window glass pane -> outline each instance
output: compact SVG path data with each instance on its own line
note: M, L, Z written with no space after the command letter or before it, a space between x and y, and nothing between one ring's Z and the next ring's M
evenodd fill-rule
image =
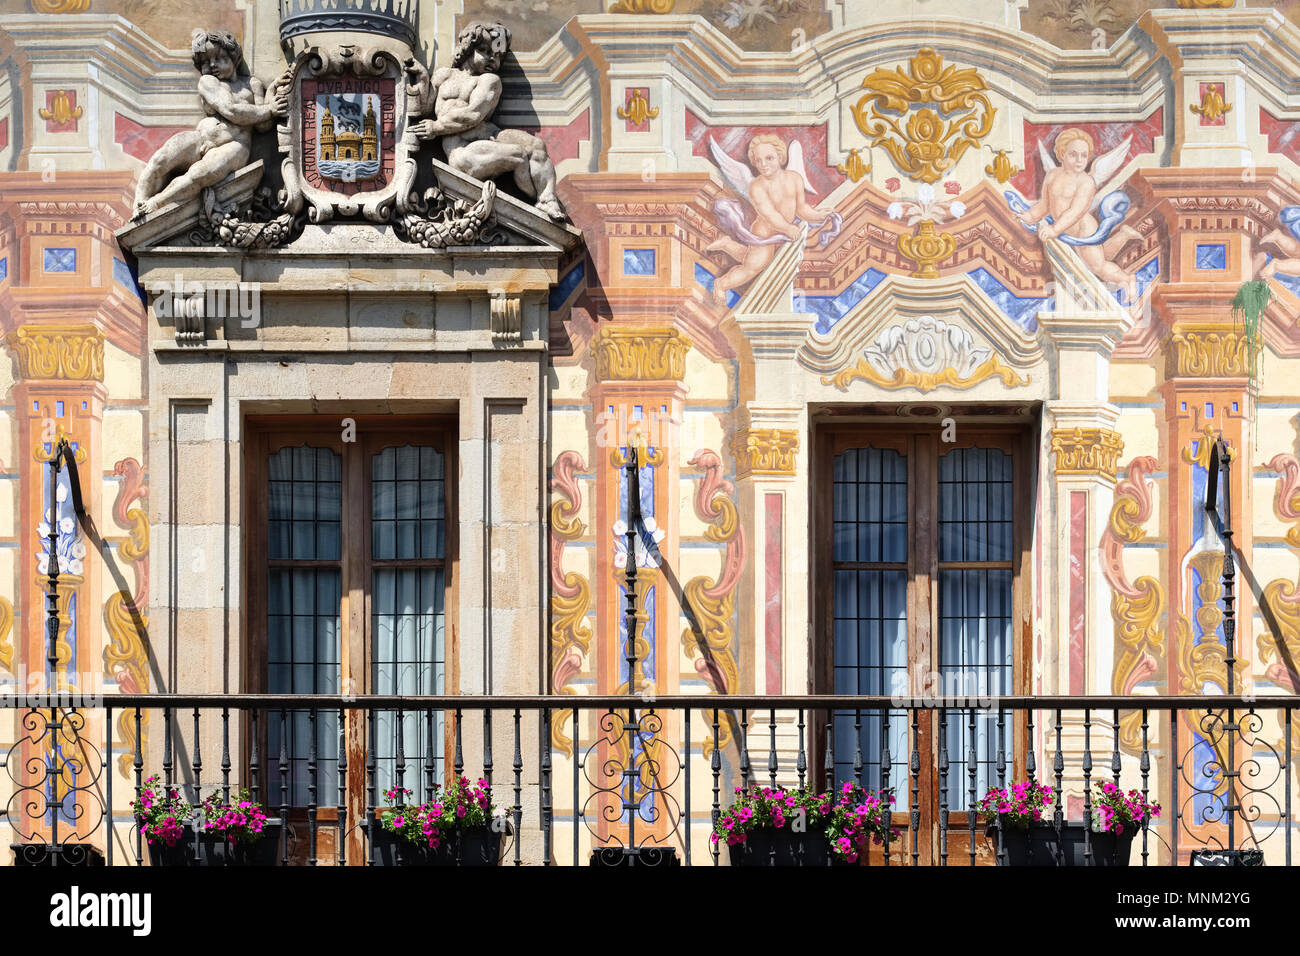
M444 624L444 571L439 568L376 568L372 583L374 595L372 625L372 681L377 694L428 695L445 691ZM441 712L432 713L432 727L427 713L406 712L399 725L396 712L377 713L375 726L376 784L380 792L399 783L421 795L425 779L425 758L433 760L435 779L440 780L443 749ZM399 726L404 768L398 768Z
M999 449L983 448L957 448L941 453L939 474L940 524L940 561L1010 561L1012 552L1012 486L1010 457Z
M268 597L267 691L271 693L337 693L340 668L339 614L340 572L336 569L274 569L269 570ZM276 762L283 746L289 762L290 803L304 806L308 798L310 739L310 717L307 711L289 711L282 726L279 713L269 713L267 728L269 751ZM337 788L337 719L323 713L317 720L316 737L318 794ZM271 802L278 802L278 783L271 788Z
M444 553L442 518L445 512L443 466L442 454L430 446L403 446L384 449L372 457L371 470L372 492L372 557L378 560L412 560L442 558Z
M1012 572L1007 569L943 569L939 571L940 694L988 699L1012 693L1013 656L1011 609ZM996 730L997 711L992 709L974 711L975 748L971 751L971 710L952 711L948 718L950 765L950 779L967 781L971 755L975 758L976 786L979 796L998 781L996 767L998 744ZM1010 720L1006 718L1001 746L1009 761L1011 753Z
M906 463L901 454L891 449L861 448L847 450L835 458L833 476L833 559L838 562L905 562L907 558L907 502Z
M338 560L341 553L339 526L341 514L341 456L329 449L299 446L280 449L268 457L268 556L273 560Z

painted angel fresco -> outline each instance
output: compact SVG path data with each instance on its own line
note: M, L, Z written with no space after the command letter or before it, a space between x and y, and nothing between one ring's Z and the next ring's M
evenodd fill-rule
M1132 136L1126 137L1118 146L1093 160L1095 148L1091 135L1079 128L1067 128L1058 135L1050 153L1040 139L1039 148L1045 174L1039 199L1032 204L1013 189L1003 192L1008 204L1031 232L1036 232L1040 239L1056 238L1074 247L1087 267L1102 280L1124 286L1128 305L1136 302L1136 278L1112 262L1114 257L1126 243L1139 236L1138 231L1122 223L1132 203L1122 188L1107 191L1128 154Z
M819 228L819 246L824 247L839 233L843 220L837 212L824 213L810 205L806 194L816 194L807 177L800 142L794 141L788 146L774 134L761 134L751 138L748 149L749 166L727 154L714 140L710 139L710 150L728 185L739 195L747 197L748 204L736 199L719 199L712 205L718 224L725 234L706 248L706 253L722 253L737 263L717 279L714 285L714 295L725 302L727 293L753 280L772 262L779 244L800 239L805 224Z
M1270 257L1269 252L1261 251L1255 255L1254 265L1257 278L1266 279L1280 273L1287 276L1300 276L1300 206L1287 206L1280 210L1278 218L1282 228L1274 228L1259 239L1258 245L1261 250L1270 249L1275 253L1280 253L1283 258Z

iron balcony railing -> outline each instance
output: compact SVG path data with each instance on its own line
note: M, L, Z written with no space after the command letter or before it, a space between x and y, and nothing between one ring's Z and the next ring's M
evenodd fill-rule
M714 825L739 786L829 787L849 780L894 794L893 835L862 862L872 865L970 865L995 861L1004 848L971 811L988 787L1035 779L1060 793L1047 822L1093 821L1095 784L1111 781L1161 803L1165 811L1134 840L1131 865L1184 864L1196 849L1259 849L1269 864L1292 864L1293 737L1298 701L1293 697L1039 697L906 699L861 696L457 697L159 694L40 699L0 696L1 731L13 730L3 764L0 836L7 824L18 861L78 862L91 846L111 865L146 865L150 853L129 806L153 773L193 803L213 788L225 799L246 787L279 823L279 860L290 865L374 863L373 829L389 786L407 788L420 803L452 774L487 780L505 818L502 864L726 864L728 847L710 841Z

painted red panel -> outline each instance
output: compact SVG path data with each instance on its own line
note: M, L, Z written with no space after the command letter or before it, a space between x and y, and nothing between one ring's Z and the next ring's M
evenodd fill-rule
M0 149L6 148L8 144L9 128L9 121L7 117L0 120Z
M1282 155L1300 164L1300 122L1277 119L1261 107L1260 112L1260 131L1267 137L1269 153Z
M766 661L766 686L768 694L780 694L782 687L782 606L781 599L782 577L783 527L782 498L780 494L769 493L765 495L764 507L765 511L766 537L764 572L764 593L765 597L764 626Z
M816 194L815 204L830 193L845 180L845 176L829 164L827 158L827 123L811 126L709 126L688 108L685 112L685 131L687 139L692 142L693 155L707 157L712 164L708 143L711 137L727 153L741 162L747 162L748 142L758 134L775 134L788 144L796 140L802 145L808 178Z
M1041 124L1024 121L1024 169L1010 180L1011 184L1028 198L1037 198L1043 175L1042 163L1039 154L1038 143L1043 140L1050 151L1058 134L1066 128L1079 128L1091 135L1098 153L1104 153L1117 146L1128 134L1133 136L1126 160L1142 154L1154 152L1154 140L1163 134L1163 108L1158 108L1150 117L1140 122L1081 123L1059 123Z
M115 113L114 122L114 140L127 155L146 162L161 145L174 134L191 127L177 126L169 126L147 127L119 113Z
M1068 686L1070 695L1082 695L1085 691L1085 659L1087 584L1086 553L1087 492L1071 491L1069 505L1069 600L1068 623L1069 645L1068 668Z
M546 145L549 156L553 163L558 163L566 159L575 158L579 155L579 143L590 140L590 109L583 111L569 124L561 126L519 126L518 128L537 135Z

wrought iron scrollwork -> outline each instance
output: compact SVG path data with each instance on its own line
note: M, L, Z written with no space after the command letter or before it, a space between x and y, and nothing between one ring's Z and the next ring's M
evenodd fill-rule
M106 811L100 792L103 764L102 755L85 733L85 715L77 710L32 710L24 713L20 721L20 735L8 751L4 765L14 786L6 807L6 818L22 843L39 841L39 850L49 838L52 842L79 843L89 840L103 821Z
M1211 711L1201 715L1196 728L1199 738L1180 756L1179 776L1188 789L1176 809L1190 832L1201 826L1242 824L1247 832L1244 838L1230 828L1227 845L1213 828L1200 841L1209 849L1259 849L1276 828L1270 828L1261 834L1256 824L1269 818L1283 821L1282 828L1290 823L1274 790L1279 781L1286 786L1283 769L1287 762L1265 736L1263 717L1252 711L1235 715L1230 711ZM1226 755L1234 751L1244 756L1228 764Z

